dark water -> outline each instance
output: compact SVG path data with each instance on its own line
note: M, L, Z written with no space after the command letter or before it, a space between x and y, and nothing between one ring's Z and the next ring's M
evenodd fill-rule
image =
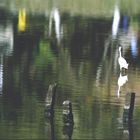
M34 15L30 13L26 13L24 9L15 14L4 9L0 9L0 14L0 87L0 138L5 139L78 139L135 139L140 138L140 95L140 64L139 33L140 24L139 19L139 15L130 16L120 11L120 18L111 16L107 18L92 16L72 15L55 10L49 15L42 14L38 15ZM51 120L47 120L44 115L45 105L45 98L49 85L56 82L58 84L54 109L54 116ZM125 97L126 93L132 91L136 93L135 105L132 123L123 124L122 120ZM127 72L128 78L120 88L120 95L118 95L118 80L120 73L118 62L119 51L118 50L118 43L123 46L122 54L129 64L129 68ZM64 100L70 100L72 103L74 122L74 127L65 126L62 117L62 104ZM131 19L136 19L135 22Z

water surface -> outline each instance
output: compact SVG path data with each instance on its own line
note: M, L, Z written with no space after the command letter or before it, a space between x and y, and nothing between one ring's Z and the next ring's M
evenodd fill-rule
M105 11L103 16L97 11L96 15L90 14L78 14L56 8L50 8L50 12L37 14L30 12L25 8L17 9L13 11L6 8L1 8L0 13L0 138L5 139L78 139L136 139L140 138L139 130L140 122L139 117L140 108L139 97L140 85L139 40L139 14L134 12L130 13L119 7L119 5L115 6L111 4L111 11L109 16ZM56 82L58 84L54 109L54 118L47 120L44 115L45 107L45 98L49 85ZM123 124L122 120L125 97L127 92L135 92L136 94L134 113L132 122L129 124ZM119 89L118 81L120 74L120 69L118 63L119 52L118 47L119 43L123 46L122 55L130 65L126 75L128 79ZM65 127L62 117L62 104L64 100L70 100L72 104L74 120L74 127Z

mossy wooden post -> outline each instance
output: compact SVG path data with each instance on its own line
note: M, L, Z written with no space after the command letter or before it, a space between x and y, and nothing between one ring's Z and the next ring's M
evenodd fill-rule
M45 116L48 117L52 116L54 111L55 97L57 84L56 83L53 85L49 85L49 87L46 95L45 104Z
M125 123L129 121L133 118L133 114L135 99L135 93L133 92L129 93L126 94L124 109L123 116L123 122Z

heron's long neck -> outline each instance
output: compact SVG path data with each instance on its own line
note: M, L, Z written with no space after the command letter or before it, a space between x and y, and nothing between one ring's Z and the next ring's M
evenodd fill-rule
M119 52L120 58L122 55L121 54L121 50L119 50Z

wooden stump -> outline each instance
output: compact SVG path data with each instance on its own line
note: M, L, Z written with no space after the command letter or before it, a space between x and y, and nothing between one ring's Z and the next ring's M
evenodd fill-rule
M75 123L74 122L73 119L72 106L71 102L68 100L67 100L63 102L63 122L68 125L71 124Z

